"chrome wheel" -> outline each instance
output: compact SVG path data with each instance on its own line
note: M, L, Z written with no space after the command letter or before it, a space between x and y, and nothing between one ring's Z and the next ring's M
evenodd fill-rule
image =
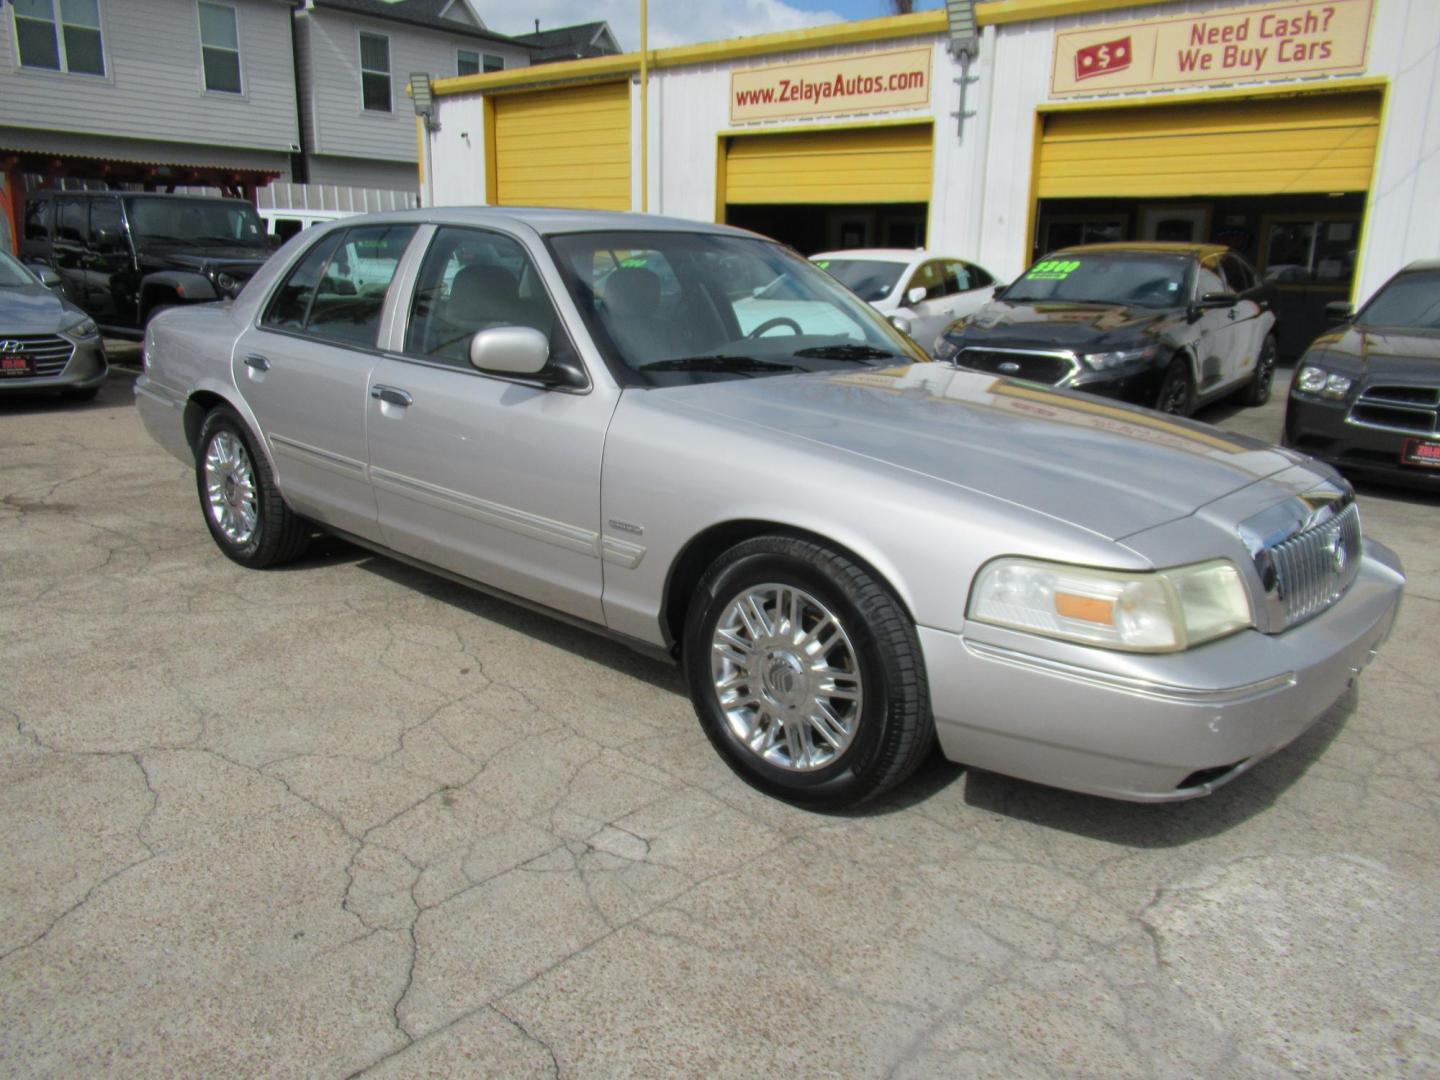
M204 473L206 493L206 509L212 521L230 543L242 547L254 538L258 521L258 503L253 465L243 443L236 434L228 430L220 430L208 443L204 460Z
M855 739L863 703L863 685L856 651L838 617L816 598L792 586L772 583L748 587L731 601L721 613L712 637L710 666L714 692L728 728L736 741L767 764L791 771L812 772L834 763Z

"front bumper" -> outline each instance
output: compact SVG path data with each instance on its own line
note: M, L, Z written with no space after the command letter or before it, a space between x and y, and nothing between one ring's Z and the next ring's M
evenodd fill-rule
M937 734L944 754L953 761L1061 788L1136 802L1174 801L1205 795L1297 738L1340 697L1390 634L1405 582L1398 558L1384 546L1367 540L1361 573L1343 599L1323 614L1277 636L1247 631L1182 654L1124 657L1128 675L1034 656L1023 651L1025 636L971 623L963 635L921 627L920 638L930 679Z
M77 391L88 390L103 384L108 372L108 365L101 338L95 337L84 339L69 339L76 344L69 360L58 374L21 378L0 378L0 392Z
M1401 432L1346 422L1350 406L1348 401L1335 402L1292 394L1288 399L1284 425L1283 444L1319 459L1352 476L1433 490L1440 489L1440 469L1402 464L1401 457L1403 445L1410 438L1426 438L1422 434Z

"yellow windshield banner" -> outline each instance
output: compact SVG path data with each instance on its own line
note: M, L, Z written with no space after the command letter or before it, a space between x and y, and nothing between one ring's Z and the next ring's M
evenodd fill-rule
M931 90L931 48L924 47L770 66L732 70L730 94L730 119L732 123L899 110L929 105Z
M1081 30L1064 30L1056 32L1051 97L1070 97L1117 92L1357 73L1365 71L1373 0L1328 0L1319 2L1269 4L1179 17L1128 22Z

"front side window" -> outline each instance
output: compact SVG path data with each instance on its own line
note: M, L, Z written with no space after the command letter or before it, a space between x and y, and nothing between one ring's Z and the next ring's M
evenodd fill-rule
M1160 308L1182 306L1187 300L1186 284L1191 263L1185 256L1119 253L1102 254L1062 252L1048 256L1035 264L1003 292L1002 299L1009 302L1092 303Z
M242 93L240 53L235 9L228 5L213 3L202 0L199 4L199 19L203 72L206 91Z
M90 208L90 233L93 246L102 253L111 253L122 251L124 247L123 227L119 201L114 198L98 198L92 201Z
M912 303L909 293L916 288L923 288L926 292L919 302L939 299L945 295L945 283L943 271L940 263L933 261L922 264L914 273L907 284L905 300Z
M922 360L925 356L878 313L823 270L785 248L768 241L698 232L617 231L552 235L549 242L565 285L612 370L627 385L665 386L719 379L896 364ZM757 289L749 287L757 279L770 284Z
M339 343L365 347L375 347L386 297L400 260L415 231L415 225L375 225L332 233L310 250L293 269L272 300L261 323L265 326L293 331Z
M75 73L104 76L105 69L99 7L99 0L13 0L15 32L21 66Z
M362 92L362 103L365 110L390 112L392 108L389 47L389 39L382 35L361 32L359 36Z
M1237 255L1227 254L1221 257L1222 271L1230 291L1238 295L1243 295L1256 287L1257 283L1255 275L1247 263Z
M204 241L265 250L267 244L263 223L252 205L238 200L187 198L158 195L136 195L124 199L131 229L137 243L151 242L155 243Z
M61 200L59 211L59 218L57 230L57 239L83 244L86 238L86 207L83 201L76 199Z
M1223 293L1227 291L1225 284L1220 275L1218 259L1211 258L1205 260L1201 265L1197 273L1195 292L1195 297L1199 299L1210 293Z
M460 49L457 53L457 75L462 76L478 74L481 70L481 61L479 51Z
M968 269L965 264L958 261L947 261L945 265L945 276L947 293L954 294L968 291L976 287L972 281Z

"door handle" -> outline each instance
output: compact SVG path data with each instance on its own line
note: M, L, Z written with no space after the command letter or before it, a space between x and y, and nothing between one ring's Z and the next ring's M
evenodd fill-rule
M244 363L251 368L262 372L270 370L270 362L265 356L257 354L250 354L245 357Z
M1232 321L1236 319L1236 313L1233 307L1229 309L1228 314L1229 319Z
M370 389L370 396L382 402L391 404L401 407L408 407L414 402L411 394L404 390L389 386L377 384Z

